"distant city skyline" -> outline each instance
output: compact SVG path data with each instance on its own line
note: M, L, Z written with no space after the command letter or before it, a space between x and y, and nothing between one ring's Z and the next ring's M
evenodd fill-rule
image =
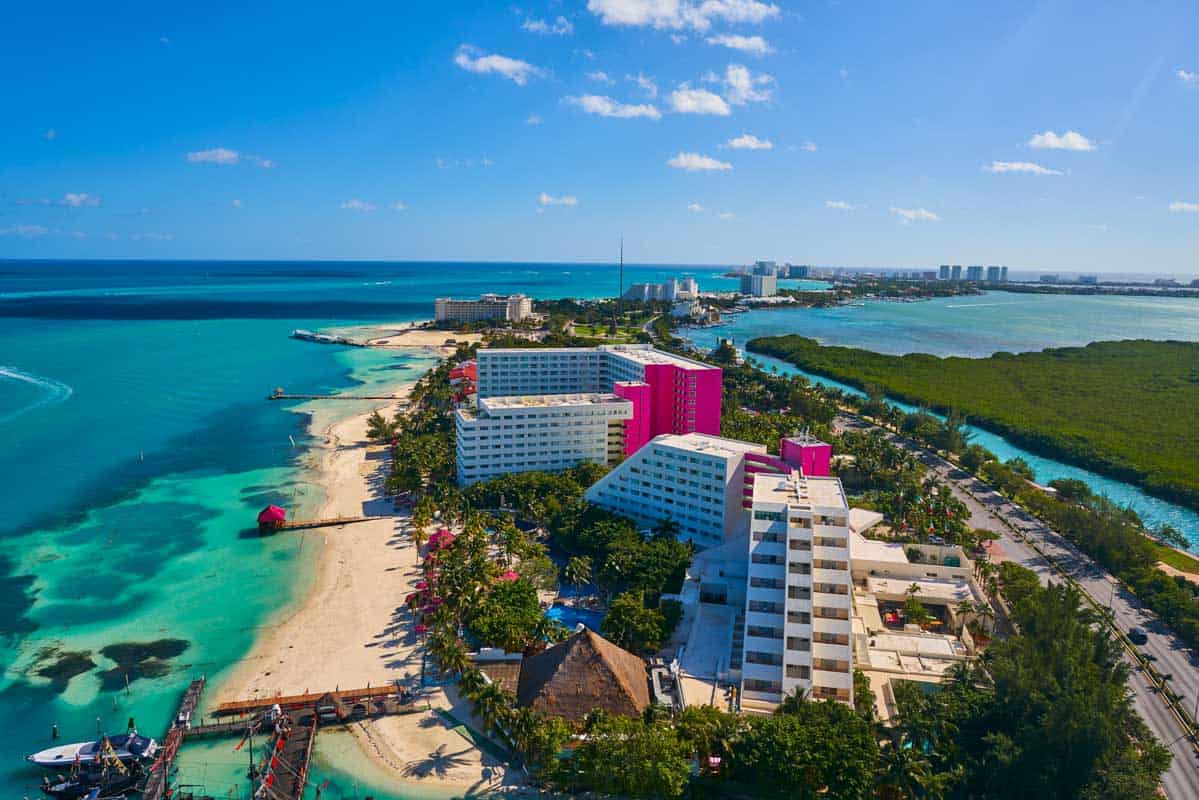
M759 258L872 269L935 269L940 263L1008 264L1012 271L1188 277L1199 273L1199 163L1191 140L1199 125L1199 8L1186 3L1117 7L1017 2L993 8L941 2L856 13L846 5L748 0L546 0L518 6L475 3L448 8L371 3L334 16L315 4L213 10L204 15L147 3L112 9L23 7L10 14L0 39L5 117L0 123L0 258L309 259L611 262L622 233L630 261L647 264L745 264Z

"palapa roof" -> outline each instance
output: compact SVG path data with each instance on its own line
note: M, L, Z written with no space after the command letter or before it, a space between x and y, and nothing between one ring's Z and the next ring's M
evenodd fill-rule
M643 660L613 644L589 629L584 629L569 638L522 662L517 693L518 706L528 706L571 722L582 722L587 713L598 708L614 714L636 717L650 704L647 674Z

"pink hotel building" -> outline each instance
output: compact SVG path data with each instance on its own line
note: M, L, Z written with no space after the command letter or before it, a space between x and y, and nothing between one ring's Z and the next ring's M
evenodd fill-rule
M610 393L632 404L632 417L624 422L624 454L629 457L657 435L696 433L720 435L722 372L720 368L656 350L651 345L602 345L594 348L537 348L479 349L477 357L479 398L505 396Z

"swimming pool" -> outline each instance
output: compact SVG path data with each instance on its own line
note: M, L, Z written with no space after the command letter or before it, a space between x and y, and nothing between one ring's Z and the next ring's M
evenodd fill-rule
M557 621L567 627L572 629L580 622L590 629L598 632L604 616L601 612L562 605L553 605L545 612L545 616Z

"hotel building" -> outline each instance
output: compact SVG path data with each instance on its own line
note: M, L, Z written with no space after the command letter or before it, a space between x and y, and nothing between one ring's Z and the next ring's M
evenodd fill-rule
M839 479L829 477L804 477L797 471L786 475L758 474L752 488L744 635L741 670L742 709L768 711L799 688L815 699L830 698L852 703L853 683L851 635L852 580L850 572L848 506Z
M684 278L680 279L672 279L660 284L639 283L631 285L622 295L623 299L646 301L669 301L697 299L699 293L698 284L694 278Z
M766 455L766 446L697 433L682 435L666 434L655 437L588 489L584 497L588 502L632 519L641 527L650 528L669 518L679 525L679 539L692 541L699 547L715 546L745 529L748 518L744 510L743 497L746 481L746 454Z
M667 433L680 434L695 432L718 435L720 431L722 376L721 368L655 350L651 345L604 345L594 348L510 348L480 349L477 354L479 398L511 395L613 393L633 403L633 415L626 428L625 455L631 455L654 436Z
M474 405L462 405L455 412L455 441L458 484L464 486L510 473L530 471L560 471L586 461L603 464L618 462L624 451L626 422L633 417L634 403L613 394L577 393L479 398Z
M512 322L521 321L532 315L532 304L530 298L522 294L507 295L485 294L476 300L458 300L451 298L436 298L435 303L435 318L439 323L443 321L465 323L493 320L502 320Z

